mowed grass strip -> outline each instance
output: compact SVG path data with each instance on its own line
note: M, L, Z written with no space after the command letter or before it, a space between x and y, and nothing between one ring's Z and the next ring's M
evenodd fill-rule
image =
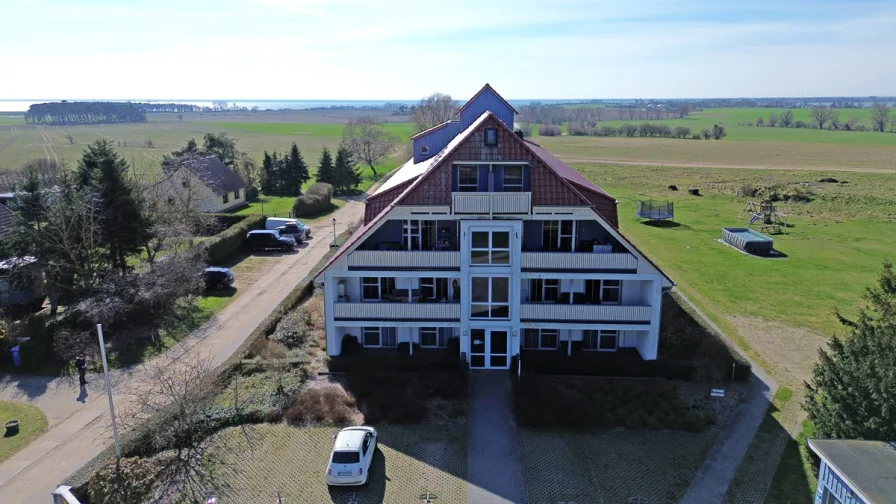
M0 422L5 423L11 420L19 420L20 424L18 435L0 437L0 463L4 462L17 452L29 444L47 429L47 420L45 415L38 407L26 404L4 401L0 401Z

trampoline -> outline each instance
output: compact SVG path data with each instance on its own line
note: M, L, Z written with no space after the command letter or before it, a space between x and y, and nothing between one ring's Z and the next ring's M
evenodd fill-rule
M664 202L655 202L651 200L646 201L638 201L636 214L637 218L651 220L670 220L674 219L674 210L673 203L668 201Z

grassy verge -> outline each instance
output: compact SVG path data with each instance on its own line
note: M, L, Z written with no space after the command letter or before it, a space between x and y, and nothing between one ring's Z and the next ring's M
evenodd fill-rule
M0 464L8 459L35 439L47 429L47 419L43 412L37 407L30 405L10 402L0 401L0 423L15 419L20 421L20 429L18 435L0 437Z

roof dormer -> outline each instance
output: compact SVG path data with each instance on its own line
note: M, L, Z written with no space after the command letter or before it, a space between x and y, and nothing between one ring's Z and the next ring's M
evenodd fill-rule
M512 130L514 126L514 117L518 112L487 83L478 92L459 109L458 114L460 121L460 130L463 130L471 124L486 111L490 111L509 128Z

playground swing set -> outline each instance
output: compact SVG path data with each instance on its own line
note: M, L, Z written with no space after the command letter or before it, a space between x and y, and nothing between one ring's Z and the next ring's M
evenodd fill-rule
M766 200L759 203L748 201L740 213L739 218L749 217L749 227L751 228L755 225L759 226L761 232L780 233L786 233L787 224L786 219L786 215L777 211L777 206L773 204L770 200Z

